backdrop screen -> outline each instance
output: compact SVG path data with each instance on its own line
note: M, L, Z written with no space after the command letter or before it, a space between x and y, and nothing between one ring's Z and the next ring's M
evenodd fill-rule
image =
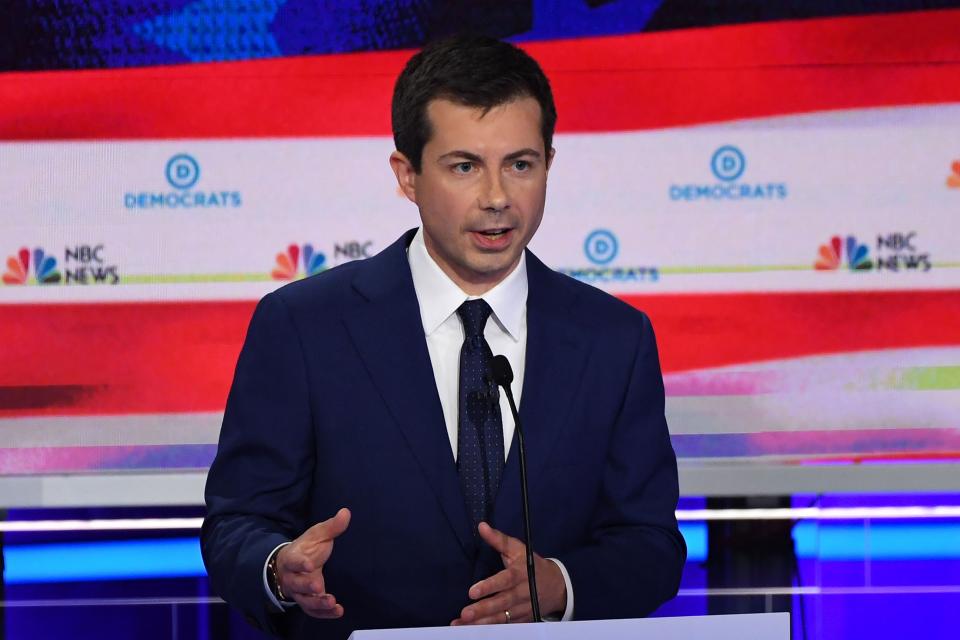
M680 1L489 2L480 14L461 1L371 0L331 3L283 0L250 3L203 0L15 0L0 35L0 97L0 475L205 469L215 453L220 418L240 347L256 300L279 285L375 254L419 222L415 207L399 194L386 158L393 149L389 104L393 81L412 51L426 40L463 28L512 39L539 60L552 80L560 114L544 222L531 247L549 265L647 311L657 332L666 387L668 419L682 470L701 464L809 466L904 463L953 464L960 460L960 39L960 2L904 2L702 3Z

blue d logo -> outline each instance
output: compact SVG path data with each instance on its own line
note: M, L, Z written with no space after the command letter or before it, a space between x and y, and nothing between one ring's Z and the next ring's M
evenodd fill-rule
M711 159L711 170L717 178L723 181L733 181L740 177L744 172L746 163L744 154L736 147L728 145L721 147L715 151Z
M167 181L175 188L185 190L193 186L198 181L200 173L200 169L196 160L188 154L177 154L170 159L166 166L165 173Z
M611 232L607 230L595 230L588 235L584 245L584 250L587 257L592 263L599 265L605 265L612 261L616 256L618 252L618 242L616 236Z

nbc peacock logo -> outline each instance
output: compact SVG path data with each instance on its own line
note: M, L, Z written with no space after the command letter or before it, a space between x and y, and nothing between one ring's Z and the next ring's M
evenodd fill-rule
M312 276L326 269L326 256L321 252L315 251L312 245L308 243L301 247L295 244L290 244L285 251L276 255L276 266L271 272L271 277L276 280L294 280L299 277ZM303 272L298 274L298 268L302 256Z
M865 271L873 269L873 263L869 256L869 248L864 244L859 243L855 236L849 235L845 240L839 236L832 237L829 243L821 245L819 249L819 257L815 265L815 270L828 271L834 271L840 268L845 257L846 267L851 271Z
M35 248L31 254L29 249L24 247L15 255L9 256L6 262L7 269L2 278L3 283L9 285L25 285L34 283L44 285L60 283L62 277L57 267L57 259L51 255L46 254L42 248ZM28 278L32 266L35 278Z
M951 172L946 181L947 187L954 189L960 189L960 160L954 160L951 164Z

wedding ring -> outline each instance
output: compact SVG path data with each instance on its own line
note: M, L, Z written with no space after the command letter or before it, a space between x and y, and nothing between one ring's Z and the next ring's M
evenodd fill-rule
M510 624L511 620L511 615L508 609L504 611L505 619L506 623Z

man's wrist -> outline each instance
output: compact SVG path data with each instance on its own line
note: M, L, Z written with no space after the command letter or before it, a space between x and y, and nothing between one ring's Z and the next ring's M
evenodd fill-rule
M555 612L551 612L550 620L555 621L568 621L573 619L573 605L574 603L572 586L569 574L561 561L555 558L547 558L547 560L554 564L561 574L564 587L564 600L562 606Z
M269 554L264 564L263 575L263 584L268 598L275 607L281 610L294 606L296 602L286 598L282 591L279 579L279 572L277 568L277 559L281 549L291 543L287 542L279 545Z

